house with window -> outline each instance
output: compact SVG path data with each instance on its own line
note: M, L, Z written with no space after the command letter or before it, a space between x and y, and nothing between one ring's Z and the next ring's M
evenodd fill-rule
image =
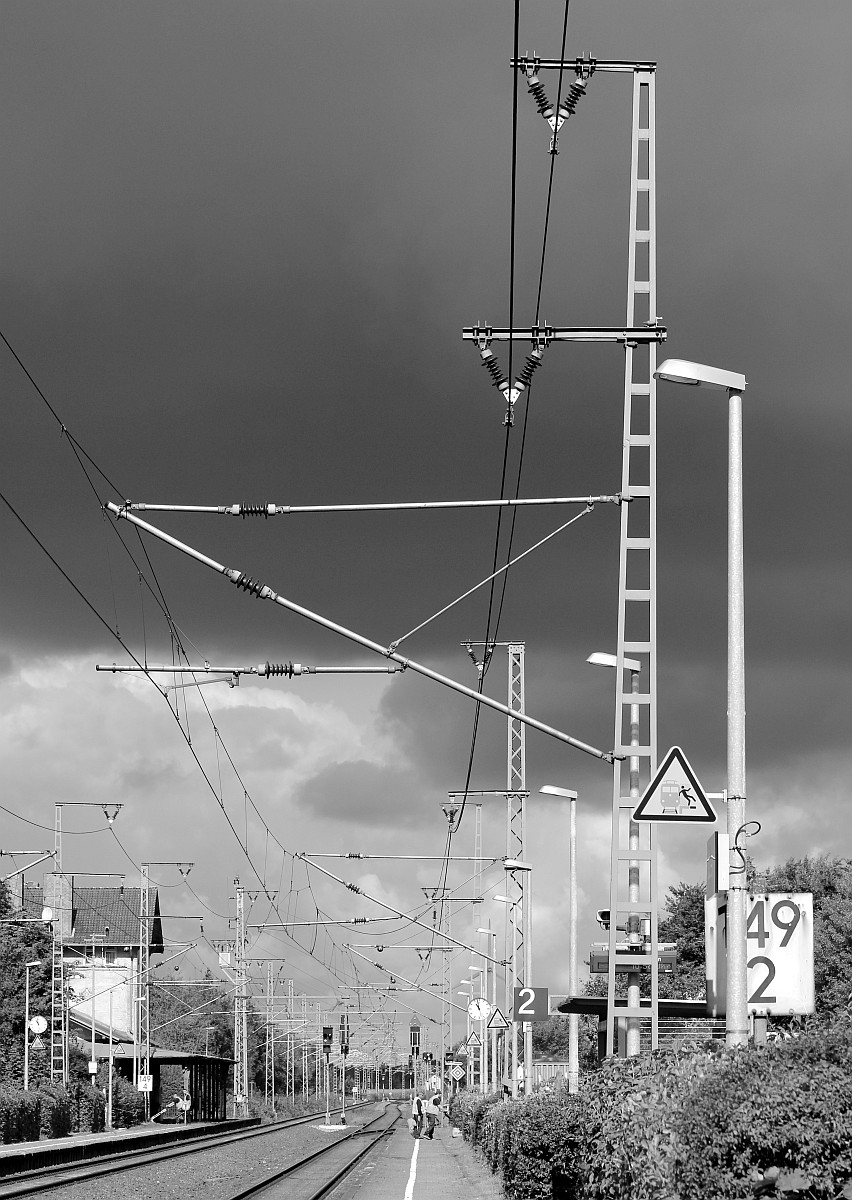
M97 1034L107 1036L111 1026L114 1040L135 1042L139 1026L138 998L140 994L141 946L147 942L149 956L162 954L164 948L157 888L148 888L146 927L143 931L141 889L121 886L99 887L79 886L70 874L48 873L42 887L27 884L23 892L23 905L29 915L40 916L44 907L52 909L54 925L61 936L66 993L69 999L69 1023L76 1035L88 1031L85 1041L90 1041L93 1015Z

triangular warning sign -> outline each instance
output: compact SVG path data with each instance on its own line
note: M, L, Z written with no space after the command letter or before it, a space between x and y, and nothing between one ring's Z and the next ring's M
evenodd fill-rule
M30 1049L37 1052L44 1050L44 1043L42 1039L38 1036L33 1038L30 1044Z
M509 1023L503 1015L499 1008L495 1008L487 1024L487 1029L501 1029L509 1027Z
M714 823L717 817L682 750L675 745L668 752L632 814L632 819L636 821L685 822Z
M467 1040L466 1044L468 1048L476 1048L481 1046L481 1040L476 1032L472 1032Z

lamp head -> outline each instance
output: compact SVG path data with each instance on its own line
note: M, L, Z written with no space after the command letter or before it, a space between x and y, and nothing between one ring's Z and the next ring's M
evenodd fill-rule
M724 370L686 360L674 359L666 359L654 373L655 378L661 379L693 386L703 386L711 389L741 393L747 385L744 374Z
M617 667L617 656L606 652L593 652L586 660L589 664L613 668ZM642 667L640 660L624 657L623 662L624 668L633 672L639 672Z
M531 864L517 859L508 858L503 861L504 870L511 871L529 872L533 869Z
M557 786L548 784L543 786L539 789L539 793L569 799L576 800L579 794L575 791Z

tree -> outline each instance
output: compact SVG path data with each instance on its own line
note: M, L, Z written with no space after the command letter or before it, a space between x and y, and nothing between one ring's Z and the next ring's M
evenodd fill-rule
M832 1012L847 1007L852 997L852 861L823 854L800 859L790 858L783 864L749 879L749 886L760 892L812 892L814 915L814 964L816 1007L818 1012Z
M532 1035L533 1057L547 1057L568 1060L569 1054L569 1022L567 1016L550 1016L547 1021L533 1023ZM597 1018L580 1017L578 1033L578 1059L581 1072L593 1069L597 1066Z
M23 1082L23 1053L25 1026L26 962L40 961L41 966L30 969L30 1016L40 1014L50 1020L52 939L49 928L37 922L16 924L8 923L14 915L8 888L4 881L0 881L0 939L0 1056L0 1082L19 1088ZM49 1066L49 1054L31 1056L31 1074L36 1081Z
M659 921L658 938L660 942L676 943L677 949L677 963L673 974L660 974L660 995L665 998L684 999L698 999L706 997L706 980L704 911L705 885L681 882L670 887L666 900L666 915Z

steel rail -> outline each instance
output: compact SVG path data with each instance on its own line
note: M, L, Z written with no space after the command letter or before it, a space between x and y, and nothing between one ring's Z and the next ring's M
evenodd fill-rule
M316 1160L333 1152L344 1143L355 1137L367 1135L368 1141L344 1166L307 1196L303 1200L320 1200L330 1192L345 1175L385 1137L393 1131L393 1127L401 1120L401 1110L397 1103L397 1114L388 1125L373 1134L367 1133L371 1126L384 1119L387 1115L385 1111L366 1125L355 1129L294 1163L228 1195L226 1200L247 1200L251 1197L259 1195L284 1179L295 1174Z
M9 1200L13 1197L41 1194L45 1190L68 1186L72 1183L153 1164L173 1158L252 1138L266 1136L293 1127L314 1122L325 1116L325 1109L308 1115L232 1132L222 1132L221 1126L209 1134L202 1134L189 1141L152 1148L119 1150L85 1162L77 1161L41 1168L0 1177L0 1200ZM346 1106L346 1112L377 1102L373 1101L360 1101ZM332 1116L343 1111L335 1107Z

